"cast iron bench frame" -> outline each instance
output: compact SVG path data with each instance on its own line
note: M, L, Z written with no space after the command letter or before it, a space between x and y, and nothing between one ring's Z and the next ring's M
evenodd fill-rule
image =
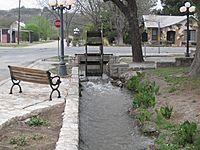
M10 71L10 74L11 80L13 84L10 90L10 93L8 94L12 94L13 87L16 85L19 87L19 93L22 93L22 89L20 85L21 80L22 81L34 83L43 84L49 84L52 90L50 94L49 100L51 101L52 99L52 95L54 91L57 91L58 95L58 98L60 98L60 91L58 89L60 85L61 81L60 82L60 77L58 76L57 75L52 77L50 71L46 71L37 69L28 68L15 66L11 66L9 65L8 67Z

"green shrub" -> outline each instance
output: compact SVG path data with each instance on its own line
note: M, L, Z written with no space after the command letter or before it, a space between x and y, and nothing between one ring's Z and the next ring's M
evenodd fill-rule
M46 125L47 124L47 120L45 120L41 118L38 116L35 116L31 117L31 119L27 122L26 123L30 126L37 126Z
M197 131L197 124L193 122L185 121L185 122L181 124L178 130L174 141L177 141L178 144L184 146L187 144L190 144L194 143L194 137Z
M144 73L136 72L137 75L130 78L127 82L127 88L130 90L137 91L140 85L140 83L143 77L144 77Z
M145 109L141 108L140 110L139 108L139 112L136 116L136 119L138 119L142 125L144 122L145 121L149 121L152 115L153 114Z
M153 83L146 82L142 84L141 83L138 89L138 93L136 93L133 99L133 100L132 104L134 108L145 107L143 108L154 107L156 103L156 95L157 95L159 90L159 86L156 85L154 81Z
M168 105L166 106L161 106L160 108L160 112L164 118L165 117L166 119L170 119L172 113L173 107L169 107Z
M193 150L200 150L200 135L198 130L198 133L195 135L193 140L194 140L193 146L194 144L193 148ZM192 149L188 149L188 150L192 150Z

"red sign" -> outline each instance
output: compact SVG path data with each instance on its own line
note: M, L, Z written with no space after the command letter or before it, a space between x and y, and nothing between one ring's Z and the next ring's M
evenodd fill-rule
M60 20L55 20L54 24L56 28L60 28L61 24Z

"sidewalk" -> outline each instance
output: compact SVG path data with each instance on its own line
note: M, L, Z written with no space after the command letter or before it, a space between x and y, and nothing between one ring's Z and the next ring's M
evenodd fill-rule
M78 150L78 142L79 138L78 127L78 117L79 97L78 68L73 68L72 72L72 76L67 78L61 78L61 83L59 89L61 93L61 98L57 98L56 92L52 97L52 101L49 101L49 96L51 89L49 85L36 84L32 83L25 82L21 82L22 90L24 92L20 93L18 91L18 87L14 87L13 94L9 94L10 87L12 86L11 80L7 79L1 82L0 83L0 129L7 125L16 121L17 120L22 120L30 117L37 114L42 111L47 109L50 107L56 106L61 104L65 105L65 111L63 117L63 125L60 133L60 137L58 141L56 146L56 150ZM48 70L53 67L51 65L52 62L48 62L40 60L28 67L35 68L39 69Z

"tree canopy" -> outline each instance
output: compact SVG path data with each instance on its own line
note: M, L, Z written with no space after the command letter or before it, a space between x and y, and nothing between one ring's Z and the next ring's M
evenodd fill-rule
M185 0L161 0L161 3L163 7L162 14L169 15L184 15L182 14L181 14L179 10L182 5L183 7L184 3Z
M34 30L36 25L38 27L39 31L40 38L44 39L42 40L47 40L47 36L48 38L51 32L51 27L49 21L45 18L41 16L34 16L36 17L32 17L28 22L28 24L30 24L35 25L34 28Z

